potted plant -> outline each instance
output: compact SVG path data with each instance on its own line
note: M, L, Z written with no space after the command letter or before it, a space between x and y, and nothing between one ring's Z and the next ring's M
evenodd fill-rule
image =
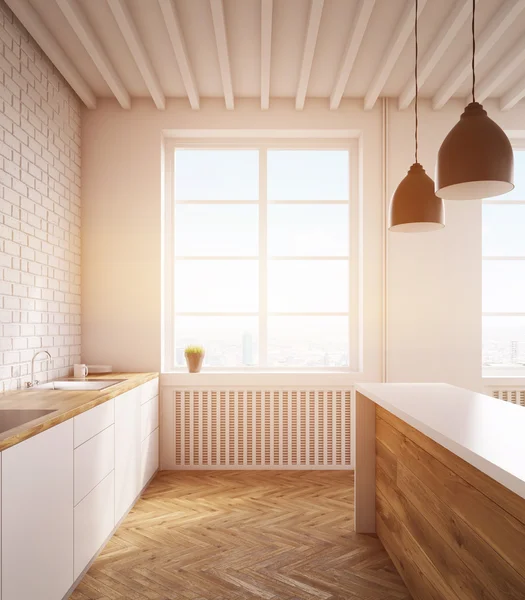
M190 373L196 373L200 372L205 354L205 349L201 346L187 346L185 349L185 358L187 363L188 369Z

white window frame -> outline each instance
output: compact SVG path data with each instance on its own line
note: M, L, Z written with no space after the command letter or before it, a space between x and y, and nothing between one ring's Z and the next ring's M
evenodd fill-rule
M525 380L525 368L513 370L513 368L501 366L487 367L482 364L482 376L484 380L490 380L491 378L508 377L516 377ZM482 205L525 205L525 198L522 200L497 200L490 198L482 200ZM487 261L511 261L516 260L521 261L525 261L525 256L486 256L482 254L482 262ZM494 317L525 317L525 312L488 312L482 311L482 320L484 316ZM511 138L511 143L513 150L525 151L525 139Z
M187 131L165 137L163 150L164 166L162 175L164 180L163 213L164 218L162 250L163 291L162 372L185 372L187 368L176 365L175 350L175 319L176 311L174 295L175 283L175 233L174 158L176 148L203 148L254 149L262 150L275 149L304 149L347 150L349 154L349 167L350 181L348 201L322 201L327 204L349 204L349 255L344 257L276 257L277 260L311 259L326 260L333 259L349 261L349 302L348 313L271 313L271 316L285 316L293 314L299 316L348 316L349 367L329 367L317 369L306 367L268 367L263 362L267 348L267 278L266 267L268 255L266 244L267 212L268 202L266 198L266 152L261 153L259 180L259 201L231 201L231 204L259 205L259 255L253 258L259 260L259 311L255 313L207 313L207 316L257 316L259 320L259 365L252 367L205 367L204 372L262 373L267 372L277 373L281 372L328 373L332 372L359 373L363 371L362 358L362 312L363 308L362 271L362 208L360 198L360 150L358 137L353 132L336 131L334 137L318 132L265 132L263 136L249 137L246 132L230 132L222 137L219 132L195 132L189 137ZM224 260L230 257L191 257L192 260ZM319 201L281 201L287 204L319 204ZM185 313L184 316L200 316L201 313ZM228 203L214 200L213 205ZM195 205L199 201L187 201Z

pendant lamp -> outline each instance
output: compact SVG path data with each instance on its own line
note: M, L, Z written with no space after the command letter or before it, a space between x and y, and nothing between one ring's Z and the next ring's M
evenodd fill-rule
M465 109L458 122L444 140L439 150L436 171L436 194L441 198L456 200L482 199L502 195L514 189L513 176L514 178L513 152L510 142L503 130L489 117L481 105L475 101L475 18L476 0L473 0L472 19L472 101Z
M445 213L443 200L435 195L434 182L426 173L423 167L418 161L418 93L418 0L415 0L415 146L415 162L411 167L406 177L401 181L393 195L390 206L389 219L389 230L397 232L425 232L437 230L443 228L445 224Z

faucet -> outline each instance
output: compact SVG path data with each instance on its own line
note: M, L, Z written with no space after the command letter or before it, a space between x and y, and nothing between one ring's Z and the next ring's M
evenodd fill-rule
M33 387L39 383L39 381L34 379L34 364L35 360L39 355L43 353L47 355L49 360L53 360L50 354L47 350L40 350L35 353L32 359L31 364L31 380L28 382L26 382L26 387L29 388Z

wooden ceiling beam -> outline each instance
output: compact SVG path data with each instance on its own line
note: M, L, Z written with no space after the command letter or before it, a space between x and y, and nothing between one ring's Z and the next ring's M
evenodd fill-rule
M476 44L476 64L478 64L485 58L516 19L525 8L525 0L509 0L502 5L500 9L490 21L481 34L477 35ZM456 92L469 76L471 72L471 63L472 57L470 49L462 58L449 77L435 95L432 101L432 105L435 110L442 108Z
M302 110L304 107L311 71L318 34L323 8L324 0L311 0L304 49L297 89L295 106L297 110Z
M193 70L189 58L185 42L176 10L172 0L158 0L164 19L165 24L175 56L190 105L192 109L197 110L200 108L200 98Z
M525 77L519 81L507 92L501 97L500 102L500 110L505 111L509 110L515 106L519 101L525 97Z
M476 86L476 100L481 103L487 98L502 84L517 71L521 68L525 61L525 38L522 38L512 50L506 54ZM471 101L471 97L468 95L467 103Z
M44 24L40 17L27 0L6 0L6 3L18 19L27 30L86 106L88 109L96 109L96 98L92 90L76 69L64 51Z
M96 34L76 0L56 0L57 4L107 84L118 101L123 108L127 109L131 108L131 100L129 94L120 78L105 52Z
M273 0L261 0L261 109L266 111L269 107L270 97L271 50L272 32L273 6Z
M220 71L226 108L229 110L234 110L234 99L231 74L231 70L228 49L226 27L223 0L210 0L210 4L217 48Z
M371 16L376 0L361 0L357 10L357 15L352 26L348 44L341 62L336 80L330 98L330 109L335 110L339 107L343 95L350 76Z
M152 65L151 61L143 44L127 5L124 0L107 0L111 10L119 28L140 72L154 102L157 108L161 110L165 109L166 99L157 76Z
M435 67L439 62L458 34L459 31L471 14L472 8L472 4L471 0L458 0L453 9L448 15L440 29L434 38L429 49L421 59L418 74L419 84L420 88L427 80ZM415 96L415 87L414 78L411 74L399 98L398 105L399 110L404 110L410 105Z
M414 18L415 6L413 2L408 2L391 38L373 79L365 96L364 103L365 110L371 110L374 106L384 87L392 71L414 28ZM420 0L419 5L419 16L426 4L427 0Z

